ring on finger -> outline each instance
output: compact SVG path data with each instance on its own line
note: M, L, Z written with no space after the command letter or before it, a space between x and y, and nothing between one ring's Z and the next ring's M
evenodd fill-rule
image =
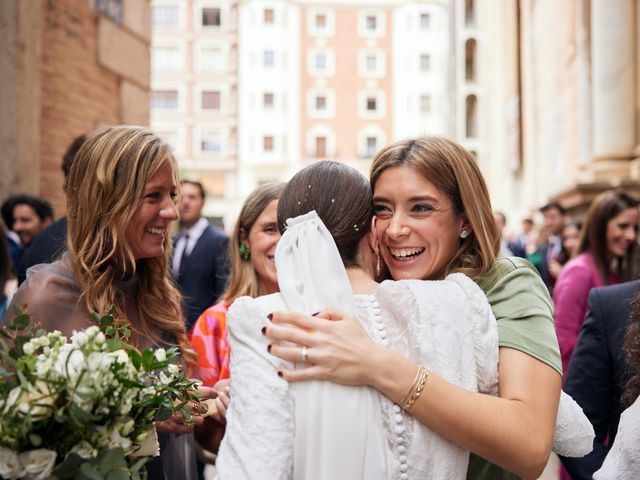
M301 348L300 355L300 359L302 363L306 363L308 358L308 350L306 346L304 346Z

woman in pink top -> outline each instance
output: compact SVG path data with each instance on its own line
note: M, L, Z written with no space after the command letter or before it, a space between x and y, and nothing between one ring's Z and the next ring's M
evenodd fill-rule
M596 197L589 208L582 231L577 256L565 265L561 272L554 289L555 315L555 326L562 357L563 370L566 373L587 309L588 294L592 288L631 280L635 266L635 256L639 216L637 201L626 193L618 191L607 191Z

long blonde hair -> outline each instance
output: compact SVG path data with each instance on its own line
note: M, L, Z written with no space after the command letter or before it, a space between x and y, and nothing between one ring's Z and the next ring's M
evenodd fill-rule
M240 252L240 246L243 236L248 236L251 229L260 215L273 200L279 199L284 187L284 183L267 183L256 188L247 198L243 206L230 239L228 248L231 265L231 274L228 287L221 297L221 301L230 304L237 298L243 296L257 297L263 293L260 289L261 283L256 271L251 262L242 259Z
M439 137L426 137L400 141L383 148L373 160L370 171L370 181L373 190L380 176L386 169L401 166L408 166L414 169L449 198L456 213L464 215L472 228L472 235L461 241L460 247L445 269L444 276L456 272L462 272L473 278L480 276L488 272L495 264L500 244L500 235L494 219L487 187L474 157L465 148L450 140Z
M73 276L81 291L81 300L89 311L103 314L114 304L118 319L125 320L124 304L126 292L120 287L123 278L135 278L137 285L135 302L139 321L134 326L133 344L139 344L139 335L147 336L155 342L166 342L173 338L188 361L195 358L186 336L180 294L168 276L168 263L171 251L171 242L168 234L164 240L164 255L136 261L130 246L126 240L126 231L141 201L146 184L165 162L171 162L174 180L178 184L176 163L169 146L151 131L141 127L125 126L111 126L94 132L85 142L77 153L65 184L68 221L67 245Z

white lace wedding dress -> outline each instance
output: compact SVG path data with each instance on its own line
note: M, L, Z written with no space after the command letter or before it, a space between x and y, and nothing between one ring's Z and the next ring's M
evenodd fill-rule
M622 413L615 441L602 466L593 476L594 480L636 480L640 478L640 396L635 402Z
M268 340L261 333L270 312L286 310L313 312L325 307L334 307L355 314L374 341L401 353L446 380L467 390L496 394L498 382L498 341L497 324L484 294L474 282L462 274L454 274L441 281L384 281L372 295L354 296L335 246L319 218L307 214L289 223L276 254L281 293L253 299L244 297L235 301L228 313L229 340L231 348L231 403L227 415L227 427L217 460L218 478L222 480L265 479L321 480L338 479L466 479L469 452L428 429L380 393L367 387L350 387L324 382L303 382L290 384L277 376L276 369L296 367L267 353ZM564 449L590 447L592 438L584 439L584 422L576 428L582 435L582 442Z

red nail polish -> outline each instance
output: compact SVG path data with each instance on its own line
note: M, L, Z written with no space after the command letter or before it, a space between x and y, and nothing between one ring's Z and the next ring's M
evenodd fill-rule
M281 377L283 376L283 373L280 371L278 371L277 374L280 378Z
M270 312L267 316L268 320L271 321L272 321L273 314L271 313Z
M262 327L261 329L261 333L264 335L266 335L266 327Z
M267 347L267 350L270 354L271 352L272 345L270 343Z

